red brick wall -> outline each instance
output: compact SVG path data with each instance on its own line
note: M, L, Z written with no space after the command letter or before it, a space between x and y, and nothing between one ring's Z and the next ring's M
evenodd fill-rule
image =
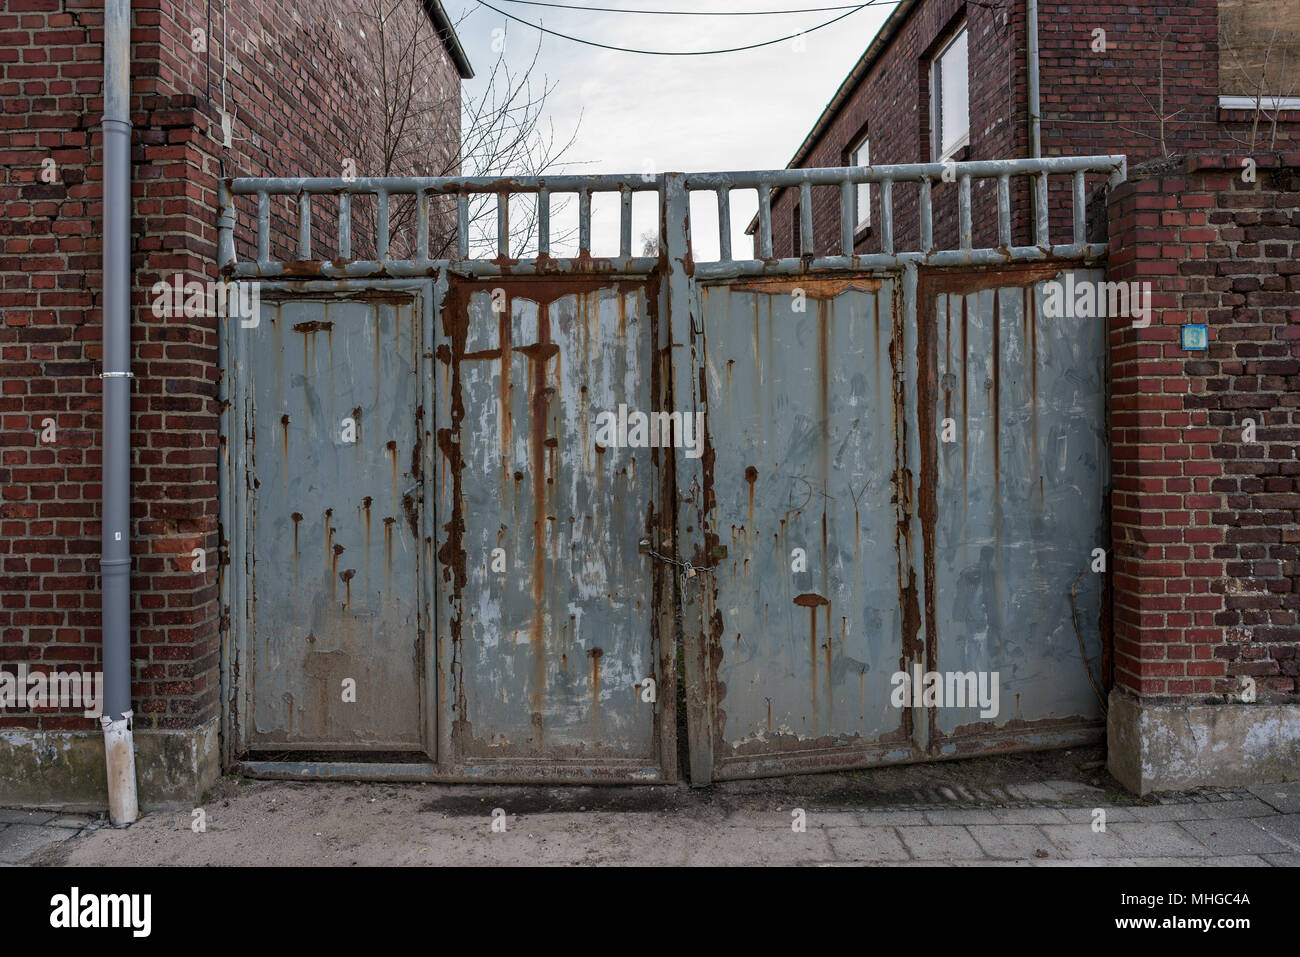
M1138 329L1127 319L1111 320L1115 681L1120 686L1148 699L1240 694L1243 675L1255 678L1259 699L1296 692L1300 674L1300 299L1300 152L1260 158L1256 183L1244 182L1239 156L1196 156L1145 174L1138 170L1110 198L1110 279L1153 283L1155 314L1149 327ZM1178 334L1183 323L1208 323L1210 342L1208 352L1183 352ZM1256 443L1242 442L1247 418L1257 423Z
M342 157L357 157L360 176L374 152L376 109L367 98L346 0L310 5L243 0L214 6L207 54L193 52L190 30L209 27L204 0L136 0L133 32L133 254L132 549L133 699L138 727L187 728L218 714L217 345L215 319L156 318L149 307L153 282L180 272L188 280L215 276L216 186L223 156L219 138L222 61L227 65L226 103L237 111L234 148L223 157L229 175L338 175ZM0 566L0 664L92 669L99 660L101 245L102 4L96 0L6 0L0 19ZM96 726L70 712L0 717L0 725L50 729ZM435 87L458 87L458 75L449 57L429 65ZM57 421L57 440L49 446L38 441L46 417ZM190 572L194 547L208 549L207 572ZM50 157L58 168L57 183L41 182L41 163ZM459 111L446 115L450 143L458 142ZM252 220L245 206L241 248L247 255ZM228 56L223 57L220 12L225 6ZM319 242L328 248L329 220L322 216ZM425 16L413 0L407 13Z

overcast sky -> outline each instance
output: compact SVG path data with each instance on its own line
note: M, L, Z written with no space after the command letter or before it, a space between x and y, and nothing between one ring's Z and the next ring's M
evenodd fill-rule
M867 46L895 4L878 2L818 31L760 49L710 56L644 56L599 49L552 36L543 36L538 68L558 84L547 107L558 133L567 135L580 120L577 139L568 157L580 163L565 172L626 173L784 168L841 81ZM488 0L496 8L553 30L609 45L651 50L702 50L735 47L796 34L848 11L752 16L658 16L566 10L499 0ZM525 65L537 47L538 30L510 20L472 0L442 0L477 76L465 84L466 93L477 94L497 55L493 48L494 30L504 30L505 55L513 65ZM668 0L556 0L573 5L665 10L778 10L839 5L849 0L705 0L688 5ZM716 201L709 194L692 201L692 224L697 260L718 258ZM593 205L593 255L618 253L618 208L616 196ZM753 247L743 231L758 206L754 191L737 191L731 199L734 255L747 256ZM634 213L634 251L643 232L657 228L652 202L637 201Z

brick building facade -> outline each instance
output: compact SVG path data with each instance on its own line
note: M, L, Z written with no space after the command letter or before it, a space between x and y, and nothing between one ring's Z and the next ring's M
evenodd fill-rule
M133 356L132 446L132 687L142 800L188 799L217 773L219 701L217 319L156 316L150 306L154 282L216 278L217 182L221 175L339 175L346 159L364 176L380 162L386 92L378 89L371 67L383 49L365 34L367 4L339 0L303 7L264 0L239 0L217 7L195 0L147 0L134 4L132 35ZM87 0L10 0L0 14L0 353L3 367L0 450L0 665L7 670L94 670L99 660L100 346L103 5ZM98 724L74 709L0 715L0 797L52 803L104 793L104 759ZM441 171L455 165L460 139L460 80L473 72L438 0L408 0L389 21L387 28L428 31L435 52L424 59L419 94L441 135L442 153L426 159ZM329 221L317 223L319 248L331 248ZM250 224L241 223L241 256L251 245ZM196 571L193 550L212 556Z

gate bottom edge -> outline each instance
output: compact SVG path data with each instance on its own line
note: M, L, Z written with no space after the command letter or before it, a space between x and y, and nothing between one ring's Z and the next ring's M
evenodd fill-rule
M1051 750L1104 742L1106 735L1105 723L1089 722L1081 725L1034 732L1005 732L945 739L929 752L910 746L896 744L857 749L822 749L761 756L743 755L719 758L712 777L720 781L834 772L889 766L965 759L988 755Z
M347 761L276 761L244 760L233 763L231 772L255 779L317 781L342 780L380 781L397 783L496 784L657 784L676 783L660 768L651 766L547 765L525 768L517 766L477 764L442 766L430 762L406 763Z

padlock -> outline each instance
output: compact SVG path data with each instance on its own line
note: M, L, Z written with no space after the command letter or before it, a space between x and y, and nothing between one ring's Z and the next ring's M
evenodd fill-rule
M688 560L685 565L684 577L688 579L692 578L696 576L696 571Z

